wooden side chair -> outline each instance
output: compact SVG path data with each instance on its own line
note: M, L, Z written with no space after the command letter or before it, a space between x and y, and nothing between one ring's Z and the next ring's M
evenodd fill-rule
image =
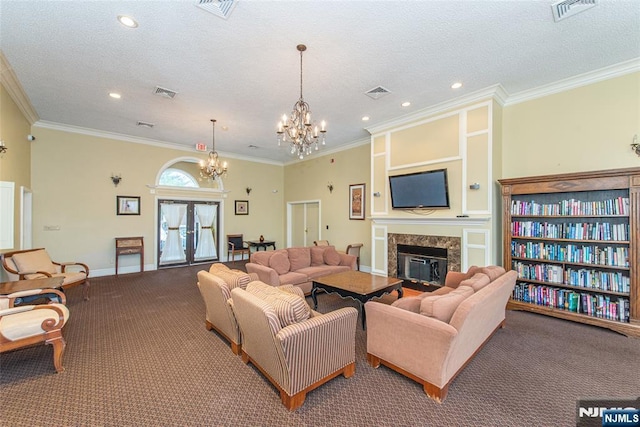
M246 254L248 260L250 255L250 248L246 244L246 243L243 239L243 234L227 234L228 249L228 253L227 255L228 261L235 261L235 256L238 252L241 256L241 260L244 260L244 254Z
M363 246L363 244L361 243L356 243L352 244L349 244L347 247L345 252L348 254L356 256L357 269L360 270L360 250Z

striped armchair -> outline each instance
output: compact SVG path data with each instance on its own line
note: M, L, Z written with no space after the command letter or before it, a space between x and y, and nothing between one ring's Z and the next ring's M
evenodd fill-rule
M281 400L287 409L292 411L302 406L306 397L306 393L342 374L346 379L355 374L355 331L358 312L354 307L342 308L326 314L311 312L308 319L287 324L277 313L281 308L271 300L262 298L255 294L236 287L231 292L234 312L243 336L242 358L245 363L253 363L279 391ZM276 292L285 292L263 284ZM307 316L311 311L307 306ZM247 289L251 291L252 282ZM302 303L307 305L302 297Z
M250 281L257 280L257 275L254 273L249 274L236 270L232 270L220 263L216 263L211 266L208 272L203 270L197 273L198 280L197 284L205 303L206 310L205 323L207 330L215 330L230 343L233 354L240 354L241 344L241 337L236 320L228 301L231 297L231 289L238 287L245 288Z

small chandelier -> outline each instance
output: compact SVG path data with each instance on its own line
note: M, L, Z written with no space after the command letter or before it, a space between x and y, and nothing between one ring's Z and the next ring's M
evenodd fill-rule
M212 149L209 153L207 161L201 160L200 163L200 176L203 178L213 180L223 176L227 171L227 162L223 162L222 165L215 149L215 119L211 119L213 130L212 145Z
M319 148L319 144L325 145L326 123L322 120L320 129L312 124L310 108L303 98L303 80L302 57L303 53L306 49L306 45L300 44L296 47L300 54L300 99L295 103L292 111L288 118L286 114L282 116L282 120L278 124L277 137L279 147L284 143L289 143L291 154L303 159L305 155L310 155L312 151L312 146L316 152Z

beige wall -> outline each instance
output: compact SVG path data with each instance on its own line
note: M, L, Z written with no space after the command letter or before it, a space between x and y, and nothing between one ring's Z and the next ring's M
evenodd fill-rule
M34 198L34 246L45 246L53 257L60 260L80 260L104 274L109 274L114 265L114 237L143 236L145 240L145 264L154 266L156 253L157 198L187 198L205 200L217 199L223 201L224 211L221 238L228 233L244 233L246 239L258 238L261 233L274 239L281 245L283 241L282 212L282 191L273 194L272 189L282 190L283 172L281 166L258 163L229 158L229 173L224 179L225 195L203 192L179 192L152 188L162 167L170 161L187 156L199 159L200 154L56 130L35 127L32 132L37 138L32 147L32 183ZM141 216L116 216L116 195L141 196ZM234 216L234 199L250 200L249 216ZM136 257L122 257L120 266L136 265ZM110 180L112 173L121 173L122 180L116 188ZM249 197L244 190L247 186L254 188ZM60 227L55 231L44 231L49 226Z
M9 149L0 159L0 181L15 182L14 214L14 248L3 248L6 250L19 248L20 237L20 187L29 188L31 184L30 175L31 169L30 165L31 147L32 143L27 140L27 136L30 132L30 124L21 112L4 87L0 84L0 137Z
M639 166L640 158L629 149L633 136L640 133L640 73L634 73L504 108L503 137L503 178L609 169Z
M296 162L286 166L284 175L285 191L285 201L289 202L309 200L320 200L322 208L322 239L326 239L339 250L345 250L347 245L351 243L364 243L361 253L361 265L366 266L370 265L370 222L368 218L371 213L369 196L370 182L370 146L366 144L354 148L336 153L324 155L313 154L307 161ZM365 220L349 220L349 185L366 183ZM326 186L331 182L335 189L331 194Z

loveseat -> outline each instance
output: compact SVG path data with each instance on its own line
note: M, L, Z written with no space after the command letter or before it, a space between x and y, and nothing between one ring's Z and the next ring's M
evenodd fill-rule
M311 292L313 279L327 275L357 269L357 257L344 253L337 252L334 246L314 246L310 247L295 247L271 251L257 251L250 255L250 260L245 266L248 273L256 273L262 282L275 286L290 284L300 287L306 296Z
M367 320L367 361L375 368L382 364L422 384L426 395L440 403L446 398L449 386L458 374L498 329L504 326L506 304L514 288L517 275L515 271L506 272L502 267L491 266L483 268L473 267L466 273L453 273L444 286L436 291L413 297L402 298L389 305L371 301L365 304Z

